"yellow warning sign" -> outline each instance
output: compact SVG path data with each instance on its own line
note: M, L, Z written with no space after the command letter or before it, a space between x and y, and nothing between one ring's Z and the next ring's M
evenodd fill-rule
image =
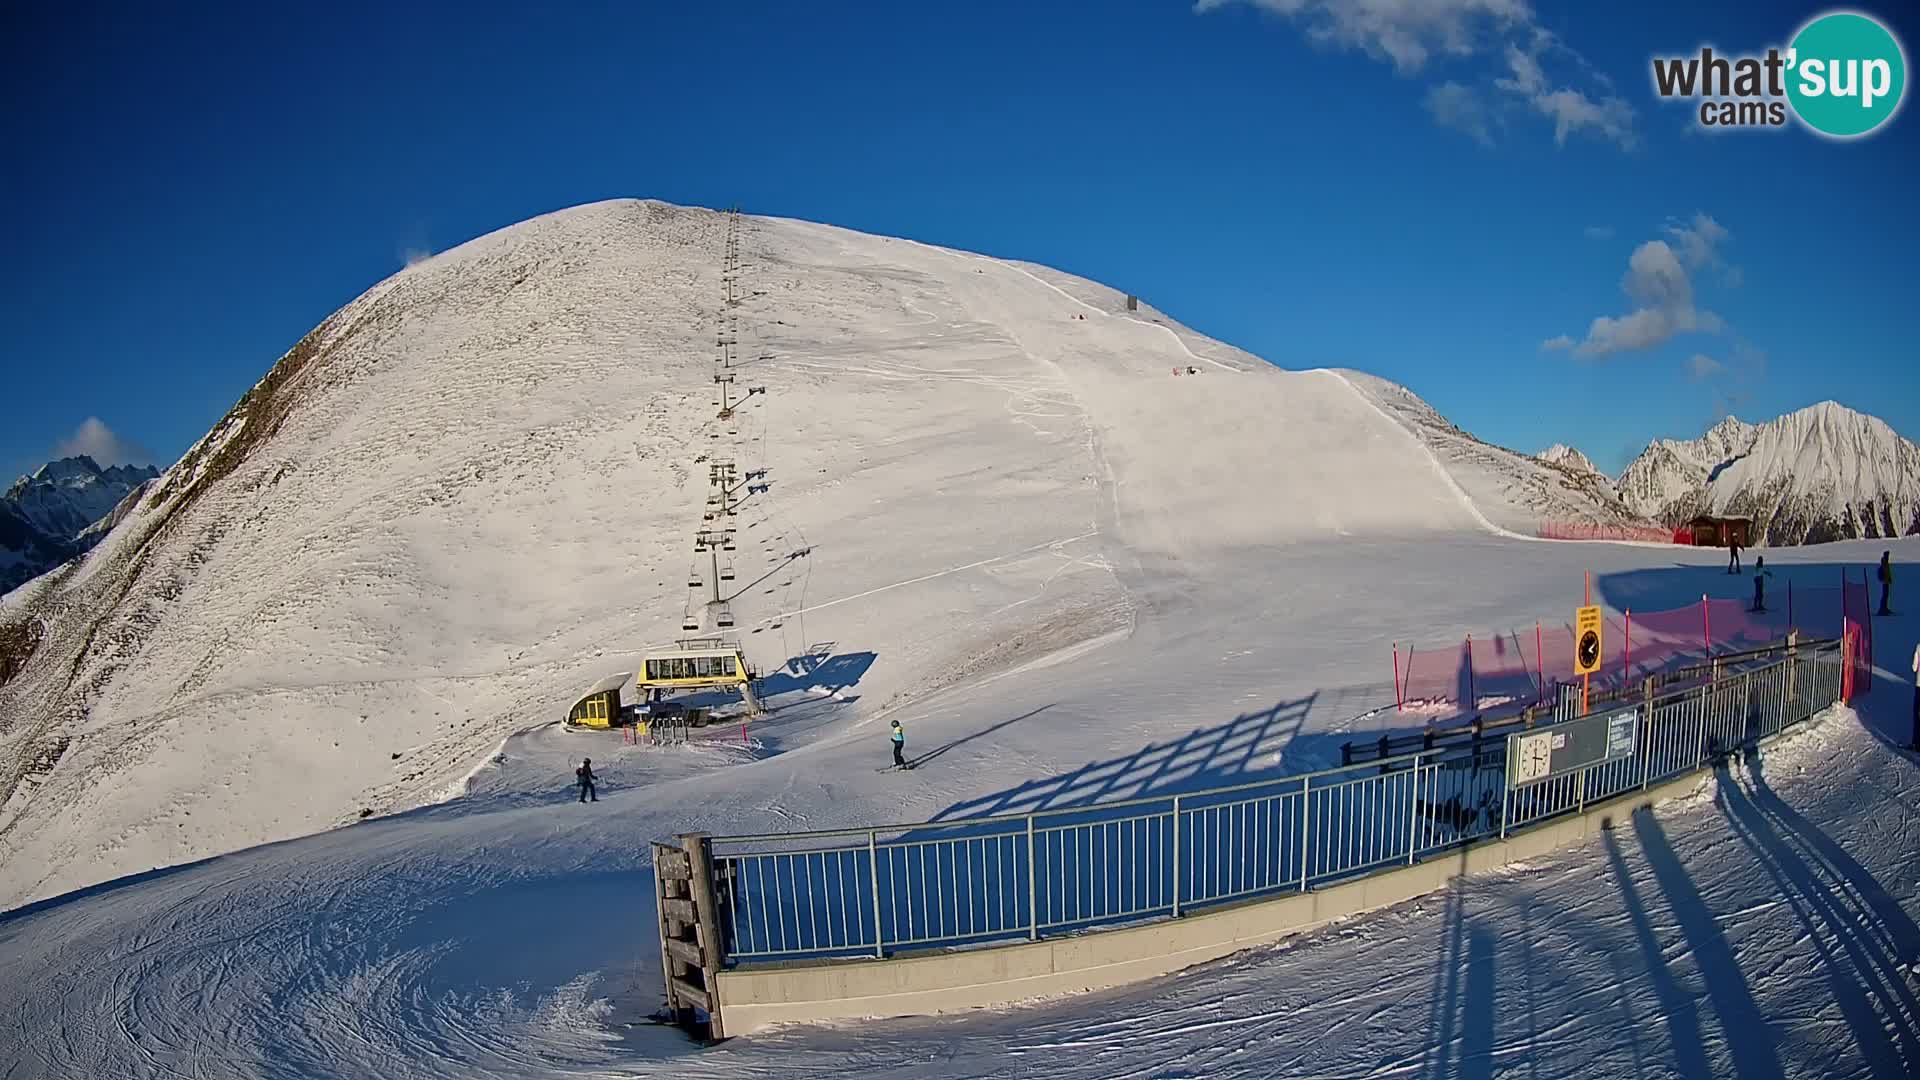
M1600 606L1588 606L1577 609L1575 627L1576 654L1575 659L1575 674L1590 675L1599 669L1602 657L1602 612Z

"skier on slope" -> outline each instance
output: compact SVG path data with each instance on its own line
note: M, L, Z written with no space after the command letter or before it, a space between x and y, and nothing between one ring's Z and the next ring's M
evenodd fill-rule
M891 721L890 732L890 739L892 750L894 767L904 769L910 767L905 760L903 754L905 737L903 728L898 718Z
M588 802L590 796L592 801L597 801L597 792L595 788L595 776L591 768L590 758L583 758L582 764L576 769L576 776L580 791L579 802L583 803Z
M1737 574L1741 573L1740 552L1740 545L1736 539L1730 539L1728 544L1730 555L1730 560L1727 573L1732 574Z
M1750 611L1758 613L1766 613L1764 599L1765 579L1771 576L1771 572L1765 569L1764 556L1756 558L1754 580L1754 595L1753 604Z

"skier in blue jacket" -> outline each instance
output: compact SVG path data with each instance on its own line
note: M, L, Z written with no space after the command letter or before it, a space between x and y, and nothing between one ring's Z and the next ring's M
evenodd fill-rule
M898 719L894 719L891 723L890 734L894 765L895 767L904 769L909 767L903 756L904 743L905 739L903 727Z

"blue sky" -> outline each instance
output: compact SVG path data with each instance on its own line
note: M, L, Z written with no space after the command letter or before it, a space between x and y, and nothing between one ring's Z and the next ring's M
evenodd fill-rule
M1696 435L1726 410L1755 420L1832 397L1920 436L1913 260L1920 223L1913 185L1920 117L1909 107L1877 136L1839 144L1796 129L1700 135L1689 106L1653 97L1649 56L1781 44L1824 4L1527 5L1517 0L1292 0L1089 4L1037 3L831 3L480 5L310 5L291 10L11 4L0 20L1 174L8 258L0 261L0 466L9 476L73 447L173 460L310 327L405 261L542 212L604 197L639 196L799 217L1048 263L1139 294L1194 326L1289 367L1352 365L1405 383L1470 432L1524 451L1567 440L1616 470L1651 437Z

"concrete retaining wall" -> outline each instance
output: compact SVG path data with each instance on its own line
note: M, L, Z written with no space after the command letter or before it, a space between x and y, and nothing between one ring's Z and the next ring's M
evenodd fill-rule
M728 1036L749 1034L775 1024L935 1014L1118 986L1156 977L1327 924L1335 920L1384 908L1439 890L1455 877L1494 869L1574 843L1655 802L1691 793L1703 780L1697 772L1567 818L1541 824L1505 840L1486 841L1423 862L1303 894L1241 904L1125 928L1094 931L1040 941L894 958L762 965L722 971L718 976L718 994Z

